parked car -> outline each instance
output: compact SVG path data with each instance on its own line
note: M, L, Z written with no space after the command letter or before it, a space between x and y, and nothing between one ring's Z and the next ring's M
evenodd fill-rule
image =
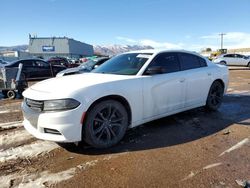
M23 68L22 72L27 80L40 80L48 78L53 77L59 72L67 68L64 66L56 65L52 65L47 62L40 59L23 59L25 60L20 60L12 62L4 66L5 67L18 67L21 62L23 64Z
M250 58L247 56L246 56L239 54L222 54L224 55L220 55L218 58L214 59L215 64L216 63L219 63L224 65L235 66L248 66L250 69Z
M226 66L214 64L210 61L195 53L184 51L162 51L149 50L145 51L137 51L125 53L114 57L91 72L87 73L50 79L34 85L27 89L23 94L25 98L22 104L22 109L24 117L24 126L26 130L38 138L58 142L78 142L83 140L94 147L99 148L105 148L110 147L118 143L123 137L127 129L160 118L173 114L194 108L204 106L211 110L217 110L220 106L228 85L228 70Z
M89 72L96 68L102 64L110 58L106 57L103 57L101 58L97 58L93 60L89 60L86 62L77 67L73 68L66 69L60 72L55 76L59 77L69 75L78 74L86 72Z
M62 65L68 68L75 67L79 66L79 65L78 63L74 63L70 62L67 58L61 57L54 57L50 58L47 62L53 65Z

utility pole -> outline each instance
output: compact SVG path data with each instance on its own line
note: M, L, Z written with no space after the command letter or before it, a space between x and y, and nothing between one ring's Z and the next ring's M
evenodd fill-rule
M220 33L219 35L221 36L221 49L223 49L223 36L227 34L223 33Z

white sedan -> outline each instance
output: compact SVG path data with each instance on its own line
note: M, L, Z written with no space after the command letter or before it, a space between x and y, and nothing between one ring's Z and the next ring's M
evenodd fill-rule
M246 56L239 54L222 54L224 55L220 55L218 58L214 59L215 64L216 63L219 63L224 65L233 66L246 66L250 68L250 58L247 56Z
M89 144L97 148L104 148L112 146L118 143L123 137L127 129L160 118L173 114L194 108L205 106L211 110L217 110L221 104L223 96L227 88L228 82L228 71L227 67L215 64L195 53L184 51L162 51L149 50L145 51L138 51L125 53L112 58L90 73L54 78L37 83L26 90L23 94L25 98L22 104L22 109L24 117L24 125L26 130L38 138L58 142L78 142L83 140Z

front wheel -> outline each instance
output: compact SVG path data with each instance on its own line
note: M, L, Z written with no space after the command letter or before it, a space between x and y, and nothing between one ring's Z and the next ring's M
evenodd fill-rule
M206 104L207 109L210 110L214 111L218 109L220 106L222 102L224 90L224 88L220 82L216 81L211 85L207 99Z
M114 100L107 100L99 103L92 107L87 114L86 120L83 126L83 138L87 143L96 148L107 148L112 146L118 143L124 136L128 126L128 115L127 111L123 105L119 102Z
M221 61L220 63L221 65L225 65L226 67L227 63L225 61Z

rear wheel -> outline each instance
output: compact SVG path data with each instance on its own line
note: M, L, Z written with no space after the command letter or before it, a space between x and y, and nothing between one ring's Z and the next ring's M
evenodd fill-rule
M224 88L220 82L216 81L211 85L207 99L206 104L207 109L210 110L214 111L218 109L220 106L222 102L224 90Z
M16 92L13 90L9 90L7 93L7 97L10 99L15 99L16 97Z
M94 147L99 148L107 148L112 146L118 143L124 136L128 126L128 114L124 106L120 102L113 100L107 100L99 103L92 107L88 113L87 112L87 117L83 127L83 139L89 144Z

